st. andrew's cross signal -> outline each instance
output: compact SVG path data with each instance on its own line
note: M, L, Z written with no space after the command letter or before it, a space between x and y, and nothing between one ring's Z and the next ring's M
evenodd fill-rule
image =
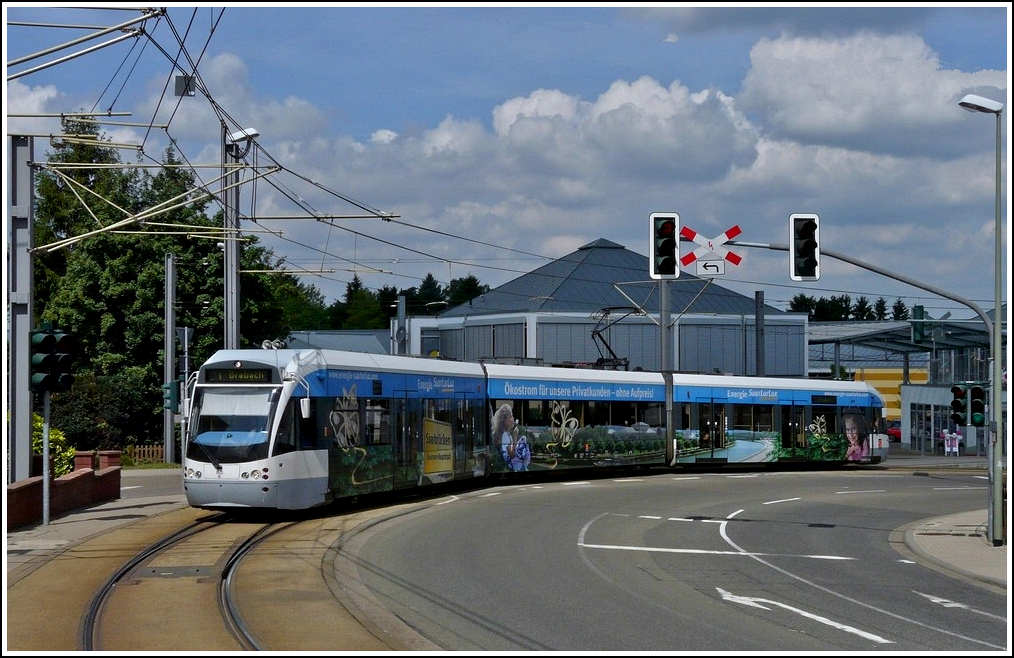
M698 262L698 275L724 274L724 261L739 265L743 258L723 245L743 233L738 225L733 226L722 234L712 239L707 238L686 226L680 227L678 212L656 212L650 214L649 229L649 273L652 279L671 280L679 277L680 269L702 258L705 254L710 253L720 256L723 260ZM789 258L790 278L795 281L817 281L820 277L819 215L813 213L795 213L789 216ZM691 252L681 256L679 247L681 238L700 245ZM772 246L768 248L780 248L784 250L786 246Z
M724 260L698 262L698 275L724 275L724 262L727 261L734 265L739 265L742 260L741 256L723 246L742 232L738 225L732 227L718 237L710 239L703 236L687 226L680 227L678 214L674 212L657 212L650 215L649 234L649 273L652 279L671 280L679 277L681 267L688 266L710 252L720 257ZM691 252L681 257L679 243L682 238L700 245Z

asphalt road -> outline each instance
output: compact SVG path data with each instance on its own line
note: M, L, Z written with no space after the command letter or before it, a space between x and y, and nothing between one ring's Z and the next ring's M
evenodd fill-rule
M129 469L121 469L121 482L120 495L121 499L131 499L147 497L183 494L182 472L180 468L170 469Z
M360 576L380 602L445 650L554 651L980 651L1004 648L1007 640L1007 601L1003 595L947 576L905 557L896 529L925 517L982 506L988 487L979 474L957 472L918 476L904 471L849 470L820 472L774 472L670 473L630 478L514 485L467 493L377 526L356 539L354 548Z

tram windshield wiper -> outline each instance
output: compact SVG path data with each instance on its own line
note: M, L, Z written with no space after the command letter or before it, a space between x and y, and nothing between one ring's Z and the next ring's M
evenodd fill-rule
M220 462L204 444L196 441L192 442L201 448L202 452L207 456L209 460L216 469L216 471L220 472L222 471L222 467Z

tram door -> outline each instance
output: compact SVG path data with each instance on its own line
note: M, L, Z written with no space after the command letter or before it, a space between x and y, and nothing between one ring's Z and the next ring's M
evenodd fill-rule
M422 448L421 439L421 410L417 401L409 400L393 400L393 411L392 415L397 429L394 450L394 488L399 488L416 485L419 481L419 472L418 455Z
M724 457L727 444L725 414L725 407L723 403L703 402L699 405L698 424L699 448L709 457L715 457L717 452L721 452Z
M794 450L803 450L806 446L805 430L806 424L805 407L787 406L781 408L781 444L783 449L791 451Z

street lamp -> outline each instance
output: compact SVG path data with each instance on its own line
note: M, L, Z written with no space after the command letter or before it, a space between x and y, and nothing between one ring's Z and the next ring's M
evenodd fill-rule
M1005 446L1002 400L1003 371L1002 312L1002 246L1001 195L1001 116L1004 105L996 101L969 93L959 101L959 106L971 112L980 112L996 115L995 254L994 270L995 300L992 334L992 356L993 362L991 391L992 423L997 430L992 463L992 506L990 538L995 546L1004 543L1003 522L1003 458Z
M248 154L253 142L260 135L256 129L250 128L228 134L224 122L222 126L223 152L222 164L223 178L224 227L225 231L224 242L224 349L235 349L239 348L239 279L238 275L239 255L239 162Z

